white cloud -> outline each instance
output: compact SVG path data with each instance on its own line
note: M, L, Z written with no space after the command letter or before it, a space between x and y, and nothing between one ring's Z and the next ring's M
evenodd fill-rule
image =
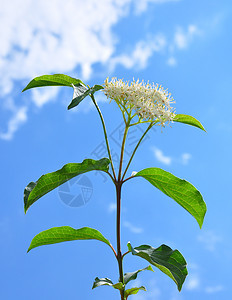
M117 42L112 31L112 26L116 24L121 18L129 14L131 5L138 3L131 0L110 0L106 1L86 0L85 6L81 0L67 0L64 7L62 0L52 0L48 2L45 0L36 1L30 0L19 1L13 0L9 3L3 2L0 9L1 19L1 24L4 29L0 33L1 46L0 51L0 70L4 77L4 83L1 79L1 84L0 88L6 95L12 90L14 80L25 80L37 75L61 72L65 73L73 71L76 66L80 66L80 71L79 76L85 80L89 79L93 73L92 64L99 63L105 64L111 59L115 51L115 46ZM141 67L145 66L148 58L156 51L163 47L164 39L160 36L156 36L149 41L141 41L137 43L133 52L133 62L125 62L128 57L121 55L122 63L129 67L137 64ZM119 62L119 58L115 58L116 62Z
M151 34L146 38L135 43L134 50L130 53L116 54L116 46L121 41L113 34L113 26L118 23L121 18L128 16L132 8L141 13L148 8L148 4L155 4L176 1L174 0L146 0L142 1L128 0L86 0L84 4L82 0L67 0L64 6L62 0L41 1L25 0L19 1L13 0L9 2L2 2L0 7L1 25L4 30L0 31L1 46L0 51L0 72L5 75L0 82L0 95L4 99L10 95L14 89L16 80L25 86L31 78L44 74L65 73L87 80L94 75L94 65L98 63L104 66L113 68L119 64L127 68L136 68L141 69L146 67L149 59L156 52L161 52L169 47L166 37L162 34ZM14 115L8 124L9 129L5 135L1 134L0 138L10 139L19 126L26 121L28 103L22 105L20 113ZM38 108L50 101L54 101L60 89L33 90L31 99ZM196 35L197 28L191 24L186 32L179 28L174 39L176 48L183 48L190 41L192 36ZM175 58L170 57L167 64L175 66Z
M57 96L60 89L59 87L48 87L50 88L42 89L33 89L32 92L32 99L34 103L35 103L37 107L41 107L42 106L46 103L50 101L55 100L56 95Z
M143 232L143 229L139 227L133 225L129 222L128 221L124 221L123 224L123 226L131 231L132 233L139 234Z
M177 65L177 62L175 57L172 56L168 58L167 63L168 65L173 67Z
M166 43L166 39L163 34L162 36L161 34L157 34L157 35L150 37L146 40L143 40L136 43L135 48L130 54L124 54L113 57L110 61L110 66L111 70L115 69L115 68L118 64L122 65L126 68L129 69L135 67L139 68L137 69L142 69L146 67L149 59L154 53L155 52L160 52L165 48L167 41Z
M9 3L3 2L0 9L1 17L1 24L4 28L0 34L1 45L0 54L0 68L10 89L10 85L14 79L26 79L39 74L58 72L71 72L78 65L82 68L79 75L84 79L90 78L92 71L91 67L95 62L105 63L110 57L114 51L115 40L111 32L111 28L120 18L126 14L128 5L131 0L105 1L89 0L84 3L80 0L67 0L64 6L62 0L40 1L27 0L21 1L13 0Z
M193 274L192 274L188 276L184 287L186 288L184 289L191 290L195 290L199 288L200 284L200 280L198 276L199 275Z
M202 35L202 30L200 30L197 26L193 24L189 24L187 28L185 28L178 26L176 29L174 33L173 40L168 46L169 48L168 52L170 57L168 58L166 62L169 66L173 67L177 66L177 60L175 57L176 52L179 51L186 50L193 41L195 37Z
M145 11L150 3L163 4L169 2L177 2L181 0L145 0L139 1L135 0L135 10L137 14L139 14Z
M218 285L214 286L209 286L205 288L205 292L208 294L213 294L221 291L225 289L224 288L222 285Z
M174 55L177 51L182 50L186 50L192 42L194 38L201 35L202 33L196 25L190 24L186 29L182 27L177 27L173 35L173 41L169 43L167 37L163 34L155 34L151 35L145 39L138 41L134 47L134 49L131 53L114 56L110 59L110 67L112 71L118 64L122 65L126 68L135 68L142 69L146 67L148 63L149 58L153 56L155 52L163 53L168 52L169 57L166 61L167 64L172 67L177 66L177 60ZM144 5L144 10L147 9L148 2L159 3L169 2L173 0L161 1L151 1L137 1L138 5ZM142 12L143 10L139 11Z
M156 147L151 147L151 149L156 159L160 162L167 165L172 165L170 164L174 162L177 163L184 165L187 165L192 157L193 156L189 153L183 153L179 156L181 157L176 157L166 156L161 149L160 149Z
M189 161L192 157L193 156L189 153L183 153L181 156L181 163L185 165L186 165L190 162Z
M175 33L174 36L174 46L178 49L182 50L187 48L194 37L195 36L200 34L200 32L196 25L189 25L187 29L187 30L184 31L183 28L179 27L177 28Z
M207 250L212 252L216 250L216 247L218 243L222 242L222 237L219 236L212 231L207 231L203 232L197 237L198 241L202 243Z
M89 79L93 73L92 66L96 63L105 64L111 57L115 50L116 41L112 31L112 26L118 22L118 20L127 14L129 6L132 0L101 1L93 0L86 0L83 6L82 0L67 0L64 5L62 0L41 1L25 0L19 1L13 0L10 2L2 2L0 7L1 25L4 30L0 30L0 38L1 42L0 53L0 71L3 75L0 84L0 96L5 99L1 103L12 93L14 87L15 81L25 81L24 85L32 78L43 74L62 73L72 73L77 66L80 69L79 74L73 74L74 77L80 77L84 80ZM12 111L13 115L8 122L8 128L6 132L0 134L0 139L10 140L15 132L27 119L27 103L17 110ZM40 107L49 101L54 101L59 89L55 88L42 89L32 90L32 100L37 107ZM8 108L1 104L3 110Z
M152 150L154 154L156 159L160 162L167 165L170 165L172 161L172 158L168 156L165 156L161 150L155 147L152 147Z
M115 203L110 203L108 207L108 212L111 213L116 211L116 207L117 208Z
M7 102L6 100L5 107L6 109L11 111L12 112L12 116L8 122L7 126L7 130L4 132L0 131L0 139L6 140L10 140L12 139L14 134L18 129L21 125L27 121L27 110L28 110L26 106L18 107L16 107L12 99L10 97Z

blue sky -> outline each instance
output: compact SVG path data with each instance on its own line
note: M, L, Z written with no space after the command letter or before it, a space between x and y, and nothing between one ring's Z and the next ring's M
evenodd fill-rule
M231 197L231 153L232 149L231 98L229 88L232 82L231 67L231 20L232 8L230 0L215 1L160 0L76 1L48 1L15 1L1 3L0 62L1 77L0 86L0 144L1 204L0 215L1 283L0 298L5 299L72 299L119 299L118 293L109 287L102 287L91 291L94 277L110 277L115 283L118 278L116 261L104 244L91 241L79 241L41 247L26 253L31 240L36 234L51 227L67 225L77 228L88 226L100 230L115 246L115 192L111 181L95 173L90 173L80 181L65 187L72 192L83 195L83 187L89 191L86 205L71 207L65 204L61 189L53 191L33 205L25 216L23 209L23 189L31 181L35 181L43 174L54 171L70 162L80 162L85 158L100 158L99 150L103 141L103 134L98 115L87 98L77 109L68 112L66 108L72 98L72 88L47 88L28 91L22 94L21 91L33 77L45 74L64 73L82 80L89 85L102 84L107 76L130 80L138 78L161 84L171 92L175 100L176 112L195 116L205 126L207 133L186 125L175 123L161 131L159 127L152 131L137 153L129 173L149 167L159 167L189 181L201 191L208 208L203 228L199 229L197 223L185 210L141 178L126 183L123 190L122 203L122 243L124 252L128 241L134 245L149 244L156 248L163 243L179 250L187 260L189 274L180 294L173 282L159 271L140 273L135 284L145 285L148 291L132 297L136 300L151 300L231 299L232 240ZM100 92L97 98L107 124L112 151L119 152L118 139L122 119L114 104L109 104ZM125 259L125 271L129 272L147 266L146 262L128 255ZM131 138L136 139L139 134L139 128ZM131 145L127 145L127 152L131 152Z

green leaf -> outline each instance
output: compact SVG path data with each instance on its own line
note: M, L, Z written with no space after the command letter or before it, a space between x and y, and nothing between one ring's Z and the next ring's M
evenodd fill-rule
M127 298L125 299L127 299L129 295L136 294L140 291L139 290L147 291L145 290L147 289L143 286L139 287L135 287L125 290L124 296Z
M147 168L137 173L134 177L141 176L147 180L153 185L160 190L165 194L173 199L180 205L188 211L197 221L201 229L206 211L206 205L200 193L193 185L186 181L175 176L174 175L159 168Z
M71 227L67 226L64 226L60 227L55 227L44 231L35 236L31 242L27 252L28 252L32 249L40 246L59 243L67 241L82 240L92 240L92 239L101 241L110 246L111 248L111 245L109 241L97 230L91 228L85 227L79 229L75 229Z
M141 287L136 287L126 290L125 291L124 295L126 298L127 299L130 295L134 295L138 293L140 290L145 291L146 291L146 288L143 286L139 286Z
M188 273L186 266L186 262L184 258L181 253L177 250L173 250L169 247L164 244L157 248L156 249L148 245L142 245L138 247L133 248L129 242L128 244L128 248L132 253L132 254L140 257L146 260L150 263L158 268L164 273L174 280L177 285L179 292L181 289L184 281Z
M72 99L71 103L69 104L68 109L74 108L76 106L86 97L91 94L93 94L97 91L103 89L103 86L99 85L94 85L94 86L86 90L85 91L85 92L81 94L82 93L78 93L75 89L77 87L74 87L74 94L76 93L78 96Z
M130 272L129 274L129 272L124 274L124 283L126 284L132 280L135 280L137 278L137 274L142 271L147 270L153 271L152 267L150 266L147 267L142 269L140 269L134 272Z
M35 78L24 88L22 92L23 92L29 89L38 87L55 86L67 86L72 87L72 85L78 85L76 86L83 84L83 83L80 79L76 79L66 75L62 74L56 74L52 75L43 75Z
M178 122L186 124L197 127L205 131L206 131L203 126L198 120L191 116L183 114L178 114L174 117L173 121L176 122Z
M90 171L97 170L108 172L110 160L108 158L104 158L96 161L92 159L86 159L81 163L70 163L65 165L57 171L43 175L35 182L30 182L27 186L24 191L24 208L26 212L30 206L40 198L57 187L76 176Z
M106 278L100 278L96 277L94 282L93 285L92 289L93 289L100 286L106 285L111 286L116 289L121 290L123 289L123 285L122 282L117 282L119 283L113 284L113 283L110 279Z

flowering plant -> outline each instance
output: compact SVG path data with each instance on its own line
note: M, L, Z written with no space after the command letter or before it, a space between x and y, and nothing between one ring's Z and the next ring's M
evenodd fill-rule
M129 180L136 177L142 177L179 204L193 216L201 228L206 211L206 205L199 191L191 184L159 168L148 168L137 172L133 172L131 176L126 177L128 169L139 146L149 130L154 126L164 127L171 122L178 122L194 126L204 130L202 124L193 117L182 114L175 114L175 110L170 106L174 102L170 93L161 86L137 81L127 82L114 78L110 81L106 79L103 86L97 85L90 87L86 85L80 80L62 74L46 75L34 78L23 91L36 87L51 86L68 86L74 89L73 98L67 109L74 108L89 95L101 119L107 149L108 157L98 160L86 159L81 163L69 163L59 170L42 176L35 182L29 182L24 191L24 205L26 213L31 205L47 193L76 176L94 170L102 171L109 175L116 189L117 214L116 221L117 243L116 249L98 230L87 227L76 229L66 226L52 228L42 232L34 237L29 247L28 252L32 249L39 246L75 240L87 240L94 239L103 242L111 248L118 263L119 273L119 282L113 283L109 278L95 278L93 288L103 285L107 285L119 290L121 299L126 300L131 295L136 294L140 290L147 290L143 286L126 289L126 285L131 281L137 278L138 273L145 270L153 270L151 265L155 266L172 279L176 284L179 292L187 275L186 261L178 250L173 250L168 246L164 244L156 248L149 245L143 245L134 247L128 242L128 251L122 254L121 247L120 229L121 221L121 195L122 185ZM115 101L121 111L124 122L124 133L121 148L119 168L117 175L113 162L104 119L94 96L95 92L101 91L111 100ZM147 128L136 145L126 166L122 166L127 135L131 127L141 123L148 123ZM142 269L127 273L123 273L123 258L130 253L142 258L152 264Z

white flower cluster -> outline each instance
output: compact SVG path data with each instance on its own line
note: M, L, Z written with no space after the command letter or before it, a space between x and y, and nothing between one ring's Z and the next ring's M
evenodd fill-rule
M109 82L108 77L104 84L104 89L103 91L107 97L116 101L120 106L128 111L134 111L138 116L140 121L157 121L162 126L172 121L175 116L174 110L169 104L174 102L171 94L164 90L162 86L157 84L152 84L137 81L132 80L131 84L120 79L114 78Z

